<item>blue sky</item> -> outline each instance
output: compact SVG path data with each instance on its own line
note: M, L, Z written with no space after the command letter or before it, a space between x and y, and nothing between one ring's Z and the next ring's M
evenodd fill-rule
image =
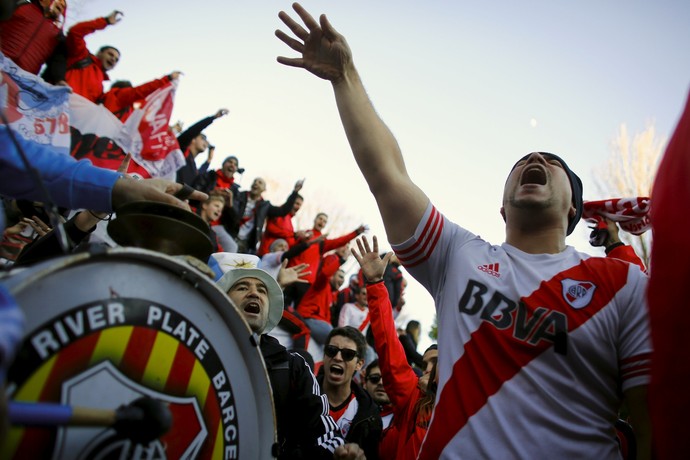
M619 126L624 122L633 134L653 123L661 137L670 136L690 86L690 2L681 0L641 1L558 0L469 2L465 1L351 0L346 2L308 1L301 3L314 14L326 13L337 30L346 36L373 103L399 141L411 176L448 217L495 243L503 242L503 223L498 213L504 180L516 159L533 150L551 151L564 157L584 181L585 199L607 198L592 195L592 171L605 162ZM122 59L110 77L141 83L178 69L185 73L178 91L173 117L188 125L224 106L231 112L205 132L218 148L216 167L226 155L236 154L247 171L241 182L246 188L256 175L276 179L286 187L268 191L268 197L280 202L298 178L306 177L304 193L306 200L341 203L383 238L383 228L373 200L353 160L336 111L330 84L299 69L283 67L275 61L277 55L296 55L272 34L283 25L276 15L280 9L291 11L290 2L216 1L178 3L173 2L96 0L70 3L67 25L122 9L125 15L121 23L87 38L91 50L108 43L121 49ZM408 291L408 317L420 319L427 330L433 316L432 300L420 286L412 282ZM598 253L587 244L587 225L581 224L567 242L589 253Z

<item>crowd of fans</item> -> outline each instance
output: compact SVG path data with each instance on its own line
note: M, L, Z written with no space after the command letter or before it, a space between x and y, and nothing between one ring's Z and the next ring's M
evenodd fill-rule
M389 430L408 415L392 416L399 410L388 397L385 382L410 385L392 393L404 411L424 393L435 362L435 347L422 356L416 352L418 332L397 330L393 321L404 305L404 278L392 253L378 257L385 286L387 308L391 313L389 325L372 322L367 299L366 281L361 271L344 286L344 264L351 255L350 242L367 230L365 224L338 238L327 235L328 213L318 212L310 229L293 228L293 218L303 205L302 181L298 181L284 203L275 205L263 197L267 181L257 176L246 191L236 182L236 175L245 173L236 155L226 157L218 170L208 168L216 150L202 131L229 112L224 108L183 130L180 123L169 127L185 160L176 172L176 183L185 185L175 196L186 199L190 210L208 225L212 251L209 266L229 255L258 256L258 267L278 283L283 298L275 324L263 325L256 331L267 332L277 326L288 332L290 351L308 363L301 378L311 375L326 398L328 417L336 442L320 447L314 439L300 440L287 433L280 409L278 432L289 438L280 457L291 458L296 451L307 452L316 447L316 456L361 456L360 446L367 458L378 458L380 441L387 438L384 458L394 458L399 444L407 442L404 425ZM85 36L119 23L124 14L115 10L107 16L75 24L63 33L65 1L20 1L0 26L0 44L3 56L25 71L38 75L48 84L69 87L73 93L107 109L124 123L151 93L180 78L179 71L136 87L127 81L115 81L104 91L109 72L119 63L120 51L109 44L93 53L86 48ZM70 253L98 246L119 246L107 233L107 223L117 209L75 206L56 199L59 225L46 205L34 196L2 192L4 223L0 257L4 271L26 266L65 254L61 233L66 233ZM375 328L379 327L393 334L397 343L385 345L386 356L379 357ZM264 357L270 371L272 359L283 355L285 348L267 338ZM117 174L128 173L133 156L123 153ZM11 358L11 347L7 344L2 363L5 371ZM424 433L420 427L414 439L419 445ZM428 406L422 411L427 424L430 413ZM309 383L302 383L304 391L312 391ZM188 188L201 192L189 196ZM315 348L317 359L308 352ZM285 383L272 380L274 387ZM347 450L336 450L341 443ZM284 390L273 388L276 395ZM396 377L404 369L404 377Z
M119 170L103 177L105 202L57 198L58 214L65 222L59 226L52 209L45 213L39 194L2 187L4 229L0 255L4 269L25 266L63 254L64 234L75 252L97 245L116 246L117 242L96 236L118 205L143 198L172 203L191 210L207 225L211 250L204 261L216 272L216 283L241 311L250 328L261 337L260 346L274 393L281 458L428 458L454 451L456 441L478 453L487 446L486 427L497 417L512 417L507 408L489 400L524 396L506 383L514 366L528 366L529 360L515 351L514 362L494 374L491 369L471 382L454 374L467 365L482 370L471 347L482 340L496 340L509 355L507 342L522 334L524 343L552 343L555 357L536 356L534 366L560 367L573 343L566 340L560 315L550 313L548 325L536 326L545 310L540 306L527 319L522 300L519 305L498 291L484 306L482 297L491 287L469 278L467 291L454 301L443 328L457 328L455 339L447 331L440 354L436 344L419 353L420 323L411 320L403 330L394 324L405 303L401 258L443 303L448 273L440 268L452 263L432 252L438 241L448 249L474 258L466 248L455 248L447 232L455 231L467 246L480 244L474 236L443 218L418 188L407 179L395 141L369 106L357 105L367 99L352 65L328 54L336 48L346 57L350 49L324 17L318 23L297 4L294 8L309 32L283 12L280 17L299 40L278 31L277 36L304 57L295 59L279 58L280 63L304 68L333 82L343 121L355 155L379 203L396 252L379 253L377 239L364 236L366 224L334 238L327 233L328 212L316 213L311 228L294 228L293 219L304 203L300 179L281 205L265 199L266 179L256 176L247 190L236 183L236 174L245 173L236 154L226 157L217 171L209 168L215 149L202 131L229 111L221 109L183 131L180 126L169 126L185 162L176 170L176 183L133 181L126 177L132 157L123 154ZM127 81L116 81L104 92L108 73L120 60L120 50L108 44L94 54L88 50L83 37L119 23L123 14L117 10L104 17L75 24L65 34L62 28L66 5L64 0L30 0L6 8L0 28L1 55L28 73L40 74L46 84L65 86L125 122L151 93L179 79L179 70L136 87ZM563 242L582 214L582 183L559 156L537 151L517 162L505 186L539 185L559 174L570 198L557 217L559 232L534 244L521 209L506 198L502 212L507 225L507 257L528 259L509 244L537 255L550 242L566 253ZM636 370L621 364L622 379L629 379L627 386L603 391L624 391L634 411L639 410L640 387L647 387L649 339L637 326L647 323L641 308L627 318L608 319L620 324L625 352L638 363ZM644 266L631 249L619 241L616 225L608 221L607 259L622 259L643 269L634 271L618 260L605 267L634 285L645 283ZM1 291L3 301L0 319L0 375L4 380L19 322L11 311L11 298ZM641 459L652 450L648 427L641 423L624 432L625 420L618 420L619 438L636 431ZM2 150L24 150L33 158L43 158L47 149L19 143L4 125ZM611 436L584 444L585 451L610 453L616 429L613 423L599 430ZM478 399L492 407L492 416L472 422L470 409L455 418L455 403L479 412ZM304 52L305 47L325 35L335 47L314 56ZM556 402L564 389L540 369L531 378L544 380ZM565 451L578 446L563 434L548 433L540 441L558 443ZM563 295L587 296L592 287L584 284L563 286ZM353 255L361 268L345 282L344 263ZM623 456L636 456L635 442L619 442ZM505 260L500 273L498 264L482 271L497 279L508 270ZM486 329L489 322L499 330L515 327L514 337L505 337ZM231 266L236 255L255 261L253 268ZM523 323L513 326L506 318L513 309ZM501 453L515 448L510 434L505 445L496 445ZM590 368L584 354L573 365L579 369ZM290 339L279 341L273 335L281 329ZM472 314L482 325L463 325ZM567 253L577 264L589 257ZM582 308L577 298L568 299L574 309ZM366 145L377 137L384 140L375 146ZM431 432L432 413L439 421ZM535 415L540 408L520 408ZM399 205L401 192L409 201ZM359 139L369 129L372 136ZM20 164L11 158L2 163Z

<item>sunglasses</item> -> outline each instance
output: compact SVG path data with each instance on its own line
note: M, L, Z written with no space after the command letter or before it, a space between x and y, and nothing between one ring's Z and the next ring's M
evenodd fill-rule
M371 375L366 378L367 381L371 383L376 385L377 384L382 380L382 376L377 374L373 375Z
M333 345L328 345L324 347L324 352L328 357L333 358L340 352L341 356L344 361L350 361L358 356L356 351L351 349L343 348L339 348Z

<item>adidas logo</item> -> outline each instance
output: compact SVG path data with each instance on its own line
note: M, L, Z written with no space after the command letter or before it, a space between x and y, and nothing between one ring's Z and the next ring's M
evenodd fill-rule
M480 270L493 276L498 278L500 277L499 268L499 263L495 263L491 264L481 265L477 267Z

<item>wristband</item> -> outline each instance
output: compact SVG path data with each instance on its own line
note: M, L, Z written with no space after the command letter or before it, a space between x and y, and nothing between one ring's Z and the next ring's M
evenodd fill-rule
M87 210L88 213L93 217L101 221L110 221L112 218L112 213L108 214L106 217L102 218L94 214L91 210Z

